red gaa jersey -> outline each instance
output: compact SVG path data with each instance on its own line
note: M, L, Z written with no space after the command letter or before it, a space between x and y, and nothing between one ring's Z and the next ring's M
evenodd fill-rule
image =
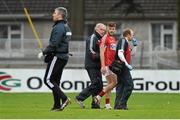
M101 44L104 43L104 45L106 48L104 55L105 62L105 66L107 66L111 65L115 57L116 49L117 42L114 36L109 36L111 35L108 34L104 35L102 39Z

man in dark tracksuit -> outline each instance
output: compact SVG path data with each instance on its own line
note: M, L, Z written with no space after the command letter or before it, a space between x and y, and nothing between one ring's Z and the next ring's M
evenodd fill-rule
M124 38L120 39L118 42L116 50L117 50L116 54L117 54L116 60L119 60L125 63L123 66L122 71L121 73L117 75L118 81L118 83L116 87L116 93L115 104L114 109L128 110L127 103L130 96L133 90L134 85L133 84L132 76L131 75L130 70L132 70L132 66L130 65L131 61L131 52L130 41L133 40L134 34L134 32L130 29L128 28L124 30L123 35Z
M44 78L44 82L52 91L54 99L54 104L52 109L50 110L55 111L60 111L64 109L70 102L70 100L63 92L60 88L59 85L60 85L60 81L62 74L64 68L68 61L69 55L68 51L69 41L71 38L71 32L66 20L67 16L67 12L66 8L62 7L59 7L55 9L53 15L53 20L55 23L52 30L49 42L49 44L43 52L43 54L45 57L45 62L47 63L47 67Z
M79 107L83 108L85 107L83 101L89 97L90 95L95 96L101 91L103 87L101 71L100 72L101 67L100 58L100 54L99 56L100 51L99 47L100 41L102 37L105 33L106 27L104 24L100 23L96 24L94 33L86 40L86 46L85 63L85 68L87 71L91 81L91 85L86 88L81 92L80 92L78 96L76 96L76 102L81 106ZM91 108L100 108L100 106L98 105L93 101L92 100Z

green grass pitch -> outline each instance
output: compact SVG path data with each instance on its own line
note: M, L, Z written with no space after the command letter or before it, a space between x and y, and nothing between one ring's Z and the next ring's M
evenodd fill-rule
M119 110L107 110L103 109L104 105L104 99L102 99L102 101L101 105L102 109L91 109L90 102L91 104L91 97L86 100L85 102L86 108L82 109L75 103L74 98L77 94L78 93L68 93L67 95L71 98L72 104L70 104L67 108L62 111L56 112L51 112L50 110L52 103L52 97L51 93L0 93L0 119L13 119L11 118L20 119L20 118L25 119L79 119L127 119L131 118L136 119L155 119L153 118L160 119L180 119L180 94L167 94L141 93L133 93L129 101L129 110L125 111ZM111 105L113 106L115 94L111 94Z

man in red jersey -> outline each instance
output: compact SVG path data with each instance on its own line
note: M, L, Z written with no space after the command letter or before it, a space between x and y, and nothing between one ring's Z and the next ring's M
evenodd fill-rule
M113 73L109 68L109 67L112 63L114 61L114 57L116 52L116 47L117 41L114 36L114 35L116 31L116 23L112 22L109 22L107 25L107 31L108 31L106 35L102 38L100 46L100 50L101 66L101 73L106 77L107 81L107 86L96 96L94 98L97 103L100 104L101 97L105 95L106 94L105 104L105 108L107 109L111 109L110 102L110 93L113 88L114 88L117 83L117 79L116 74Z
M118 82L116 88L116 96L114 109L128 110L127 103L128 100L133 90L134 85L133 84L132 76L131 75L130 70L132 70L132 66L130 65L131 61L131 48L130 43L133 39L134 37L134 33L132 29L128 28L123 31L123 38L120 39L117 44L117 53L118 55L117 60L119 60L125 63L122 69L122 71L117 77Z

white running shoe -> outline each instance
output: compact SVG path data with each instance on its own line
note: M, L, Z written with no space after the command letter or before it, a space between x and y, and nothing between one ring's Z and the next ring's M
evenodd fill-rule
M112 109L111 105L109 104L105 104L105 109Z

